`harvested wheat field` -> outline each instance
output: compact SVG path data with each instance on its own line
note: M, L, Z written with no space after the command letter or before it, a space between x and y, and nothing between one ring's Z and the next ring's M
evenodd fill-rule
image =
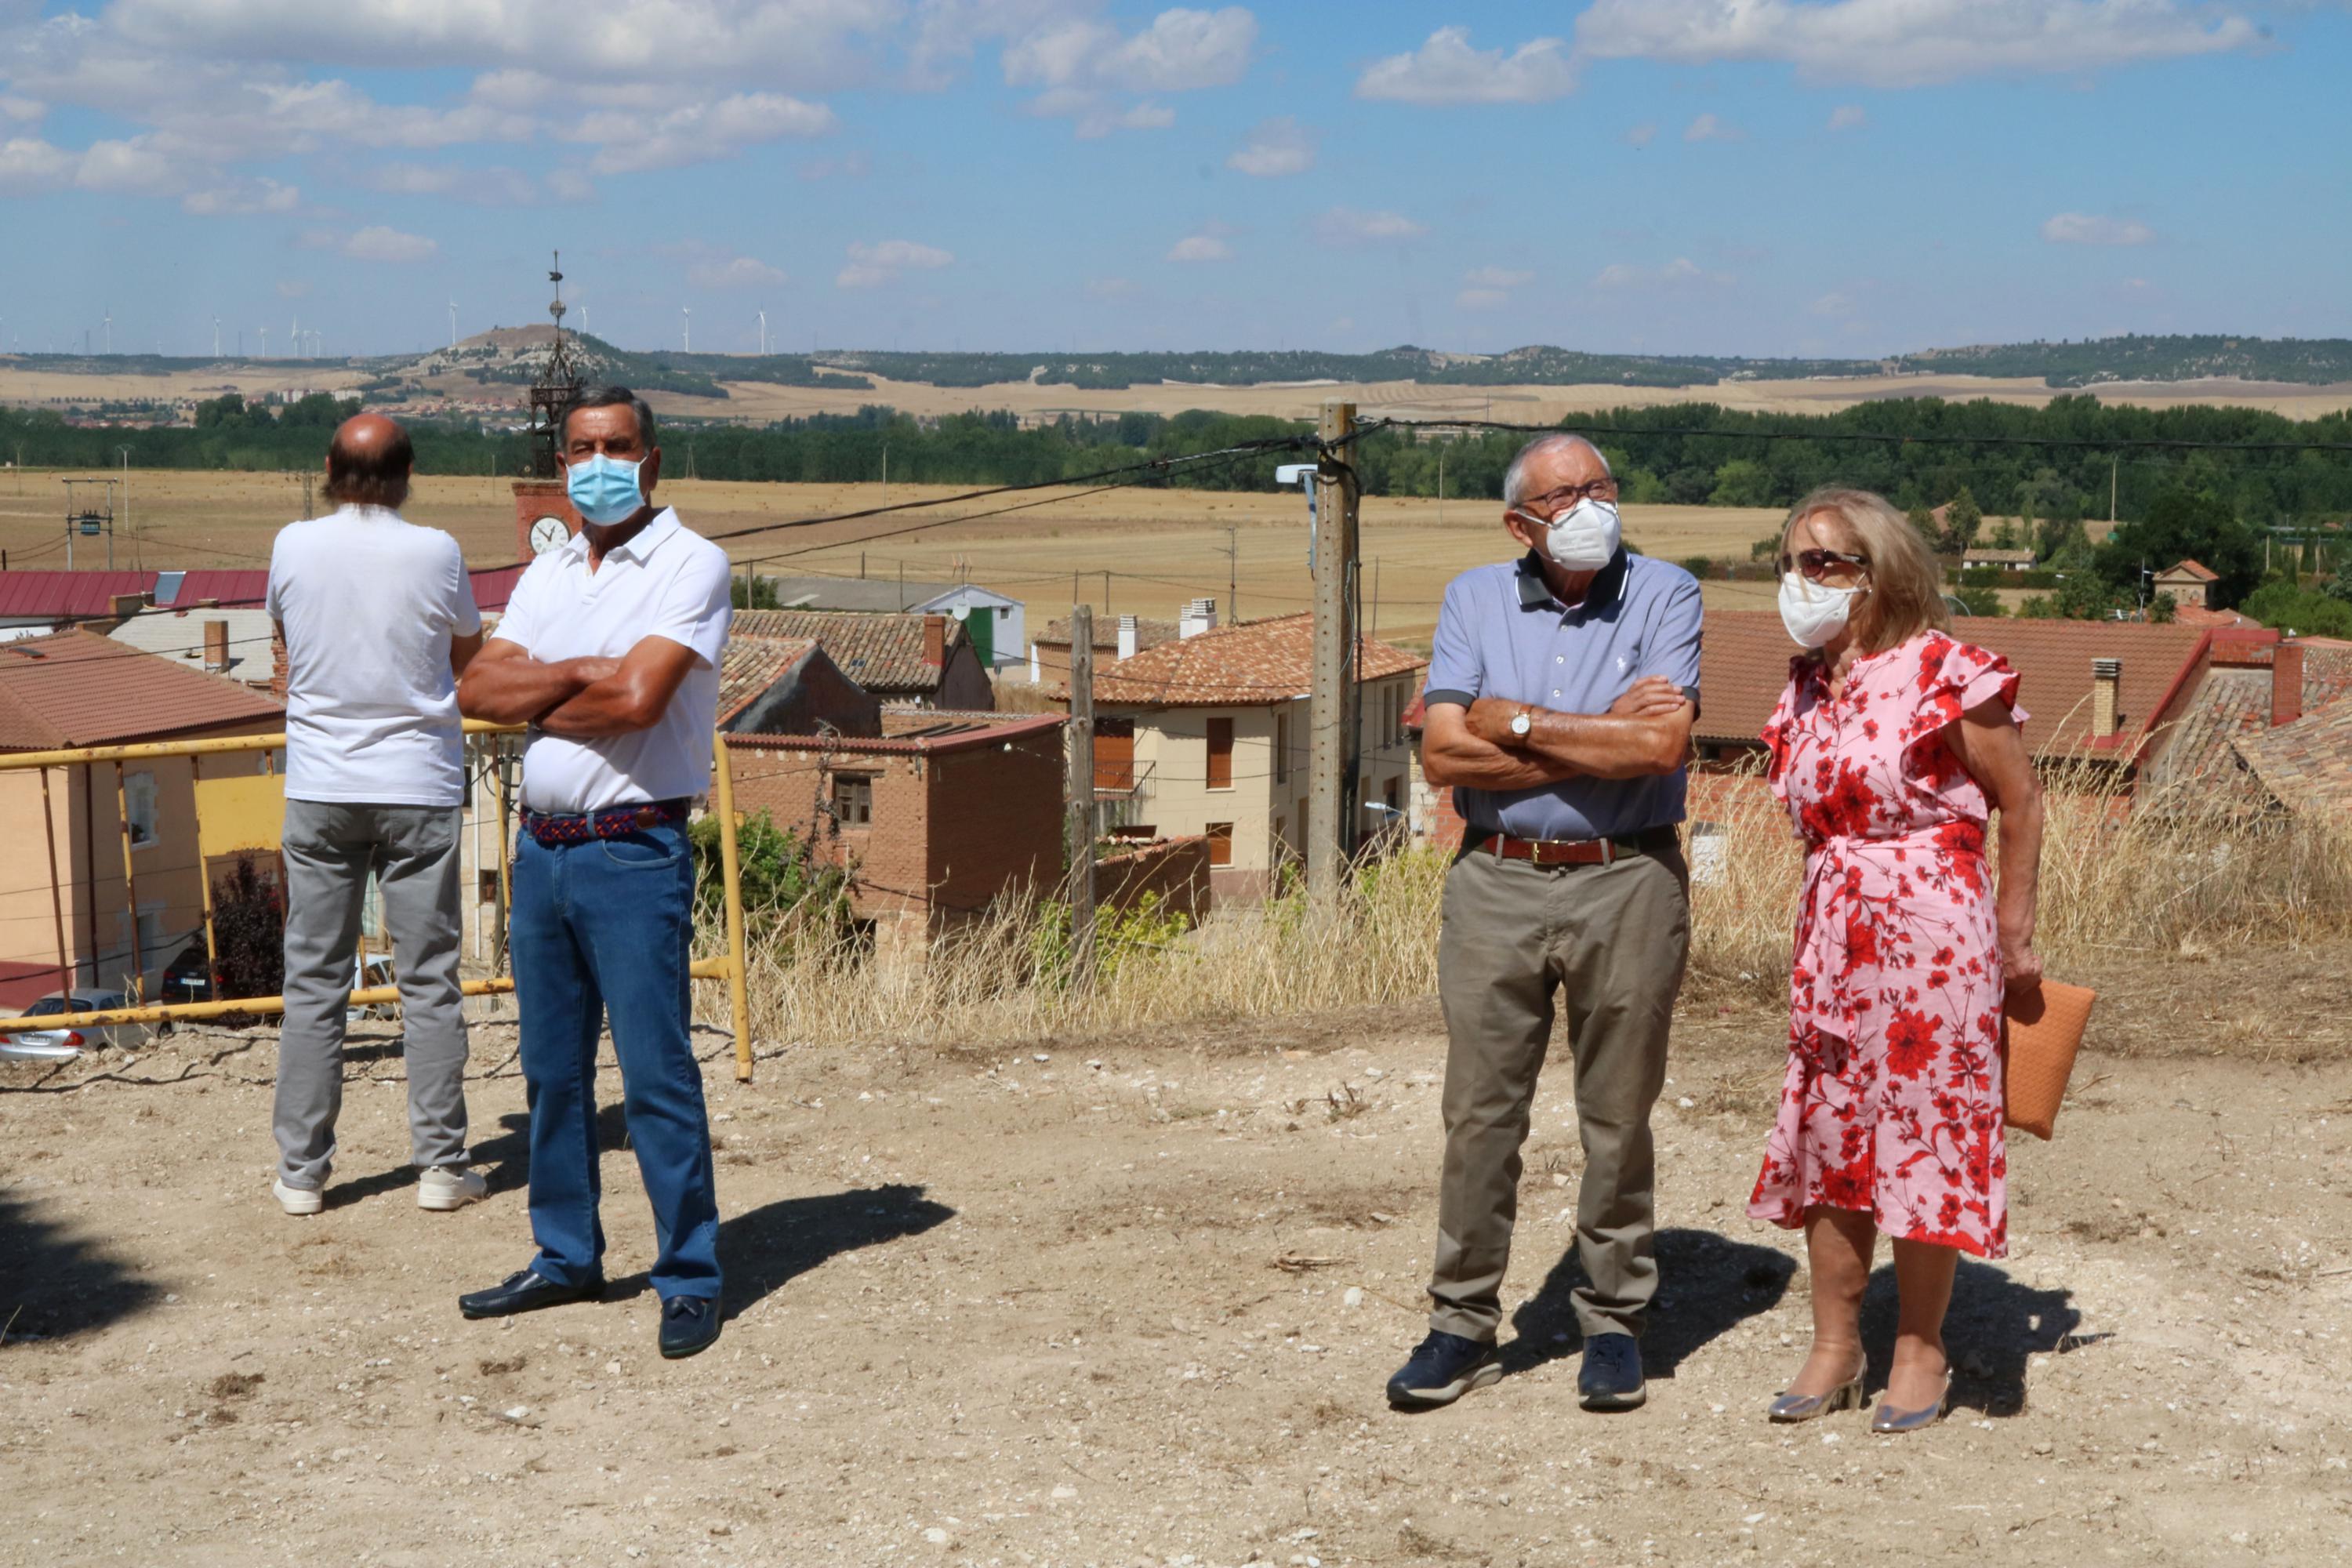
M726 542L731 557L773 574L858 575L937 582L969 578L1039 606L1032 632L1070 605L1073 587L1100 612L1170 617L1191 597L1214 596L1228 616L1236 578L1242 615L1252 618L1307 610L1307 505L1301 495L1139 488L1054 501L1008 515L939 526L861 546L841 541L990 510L1003 499L809 528L782 528ZM117 563L159 568L265 566L274 532L303 510L299 475L136 469L130 475L130 529L116 539ZM1496 500L1372 498L1361 503L1365 612L1386 636L1426 637L1446 578L1511 552ZM657 494L705 534L854 511L886 504L882 485L794 485L665 479ZM505 563L517 558L511 480L429 476L419 479L405 516L454 533L476 566ZM1783 514L1773 509L1631 505L1625 510L1627 538L1640 550L1674 560L1697 555L1746 559L1752 541L1775 532ZM17 565L62 566L63 490L55 473L0 476L0 542ZM1749 608L1770 603L1769 585L1709 584L1710 602ZM891 505L961 493L959 487L891 485ZM77 542L77 564L104 560Z
M2352 1529L2352 1439L2340 1384L2352 1341L2352 998L2343 946L2105 967L2106 1012L2053 1143L2012 1144L2013 1257L1963 1268L1950 1331L1958 1406L1940 1428L1898 1440L1869 1437L1861 1415L1776 1429L1759 1413L1800 1356L1809 1321L1796 1238L1743 1217L1780 1068L1782 1018L1730 994L1686 998L1658 1124L1664 1300L1649 1334L1650 1404L1622 1417L1578 1411L1567 1248L1579 1155L1565 1077L1546 1083L1528 1155L1502 1384L1445 1412L1391 1415L1380 1387L1423 1329L1418 1293L1433 1237L1443 1037L1432 1002L978 1046L952 1034L889 1049L764 1040L758 1082L740 1088L709 1035L730 1321L713 1352L679 1364L655 1356L649 1223L617 1114L604 1119L609 1299L497 1323L462 1321L453 1298L525 1262L523 1100L508 1026L478 1030L471 1111L496 1195L472 1211L426 1215L412 1203L397 1047L384 1037L354 1048L336 1176L322 1216L288 1219L268 1196L272 1036L185 1033L135 1062L0 1068L0 1137L11 1152L0 1222L0 1434L11 1506L0 1562L45 1564L1135 1564L2332 1563ZM2255 996L2261 1037L2206 1054ZM1893 1292L1883 1266L1868 1319L1884 1357Z

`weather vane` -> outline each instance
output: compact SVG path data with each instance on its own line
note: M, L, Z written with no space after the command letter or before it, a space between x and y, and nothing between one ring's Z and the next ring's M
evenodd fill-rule
M551 346L541 376L530 391L534 476L551 479L557 476L561 423L566 410L577 399L581 387L581 374L568 348L562 322L567 308L561 292L562 279L559 250L552 253L553 261L548 276L556 291L549 309L554 326Z

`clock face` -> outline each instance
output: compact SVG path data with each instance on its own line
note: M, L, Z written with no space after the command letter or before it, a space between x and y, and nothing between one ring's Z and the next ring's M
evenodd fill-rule
M564 546L571 537L569 527L562 519L554 516L541 516L531 524L528 538L534 554L543 554Z

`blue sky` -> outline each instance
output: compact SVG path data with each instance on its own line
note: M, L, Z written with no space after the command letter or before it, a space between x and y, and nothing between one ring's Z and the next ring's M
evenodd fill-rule
M0 347L73 348L111 311L116 348L208 353L216 314L225 347L284 353L296 322L333 353L410 351L486 327L543 319L545 252L558 246L592 331L630 347L677 346L689 307L697 349L751 350L765 309L772 348L1088 349L1430 346L1483 353L1536 342L1606 351L1858 355L1974 342L2172 331L2351 336L2352 7L2336 0L1595 0L1590 5L1267 4L1191 8L1066 0L0 0Z

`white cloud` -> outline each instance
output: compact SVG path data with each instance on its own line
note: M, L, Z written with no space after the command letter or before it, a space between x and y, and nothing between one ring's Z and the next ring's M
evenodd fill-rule
M1635 126L1625 133L1624 140L1636 148L1646 147L1654 140L1658 132L1658 127L1654 123L1645 122Z
M1471 46L1467 27L1447 26L1433 32L1418 51L1381 58L1364 69L1354 88L1356 97L1430 106L1473 103L1530 103L1547 101L1567 95L1576 88L1576 68L1562 39L1538 37L1507 56L1501 49L1477 50Z
M1351 247L1401 242L1421 237L1429 232L1426 226L1392 211L1364 211L1342 206L1330 208L1318 216L1313 226L1318 239L1328 246Z
M1535 276L1532 271L1508 269L1493 266L1485 266L1465 273L1465 283L1474 288L1505 289L1521 287L1532 281Z
M1509 296L1504 289L1471 288L1463 289L1457 294L1455 301L1458 308L1468 310L1483 310L1498 308L1507 303Z
M1642 58L1686 66L1755 60L1790 64L1803 79L1905 87L1989 75L2072 74L2136 63L2254 47L2261 30L2247 17L2189 0L1596 0L1576 23L1577 54L1585 58Z
M1001 60L1007 85L1042 89L1026 108L1034 116L1070 119L1080 138L1100 137L1122 129L1161 129L1174 123L1173 110L1150 101L1128 104L1118 95L1184 91L1229 85L1244 76L1255 49L1258 25L1252 12L1234 5L1213 11L1180 8L1162 11L1145 30L1130 37L1097 17L1043 5L1012 0L1011 11L1034 13L1057 8L1066 14L1034 17L1036 26L1013 31Z
M390 263L413 263L427 260L438 254L438 244L428 238L398 231L384 226L371 226L352 233L320 228L304 232L298 241L304 248L331 251L354 260Z
M577 169L563 167L551 171L543 179L549 194L554 200L563 203L582 203L593 200L597 194L595 186L584 173Z
M1864 128L1868 125L1869 118L1866 110L1857 105L1842 105L1834 110L1828 121L1828 129L1834 132Z
M845 289L865 289L879 287L896 279L902 271L937 269L952 265L953 254L937 247L896 238L871 245L854 243L847 247L848 263L836 276L836 286Z
M747 92L706 104L691 103L656 116L625 110L595 110L583 117L565 131L565 140L598 145L590 170L604 174L636 173L731 157L751 146L787 137L820 137L836 128L837 119L831 109L779 94Z
M2055 244L2124 247L2150 245L2157 237L2153 230L2142 222L2104 216L2071 212L2055 215L2042 225L2041 235L2045 241Z
M1233 258L1232 247L1223 238L1212 234L1201 233L1179 240L1167 254L1166 260L1184 263L1220 262Z
M285 214L299 210L300 199L299 188L262 177L191 192L181 199L184 210L197 216L250 216Z
M1687 144L1707 142L1731 142L1744 139L1744 132L1712 113L1701 113L1692 121L1684 132L1683 139Z
M696 263L687 271L688 281L695 288L704 289L732 289L761 287L781 287L788 281L787 274L779 268L752 258L740 256L723 259L715 259Z
M1306 173L1314 166L1317 155L1316 137L1290 116L1265 120L1253 129L1243 146L1228 158L1226 166L1245 174L1265 178L1286 176Z
M430 165L407 163L393 163L373 166L361 176L364 185L384 194L424 196L440 196L469 205L491 206L519 206L535 205L541 197L541 187L523 172L506 166L478 168L457 165Z
M0 194L24 194L69 184L79 156L36 138L16 138L0 143Z
M1593 287L1605 289L1622 289L1726 286L1737 281L1730 274L1707 271L1686 258L1676 258L1661 267L1648 268L1624 263L1611 264L1593 279Z
M37 122L46 117L48 106L36 100L0 93L0 118L24 123Z

